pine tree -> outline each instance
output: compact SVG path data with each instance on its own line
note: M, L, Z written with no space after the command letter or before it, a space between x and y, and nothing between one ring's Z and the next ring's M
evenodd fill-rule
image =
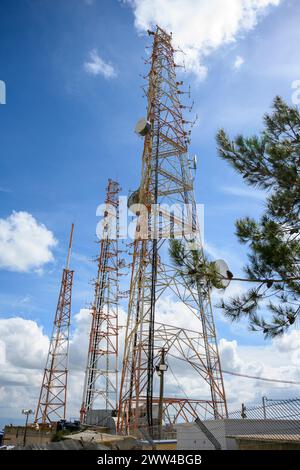
M236 221L236 234L240 242L248 246L249 263L244 268L245 278L253 283L253 287L243 295L234 298L227 302L222 301L221 306L226 316L234 320L247 316L251 330L262 330L266 337L273 337L287 331L300 314L300 222L299 218L300 204L300 114L298 108L288 106L279 96L274 100L272 113L264 116L265 127L261 135L247 138L240 135L232 142L224 131L220 130L217 136L219 156L226 161L240 174L248 185L266 190L266 204L264 212L258 221L248 217Z

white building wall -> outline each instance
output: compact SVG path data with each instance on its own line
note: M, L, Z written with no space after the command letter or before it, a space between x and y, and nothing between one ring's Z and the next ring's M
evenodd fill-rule
M223 450L236 450L236 440L225 436L257 434L272 434L277 435L300 434L300 421L296 420L271 420L231 419L224 420L214 420L204 421L204 424L220 443ZM177 433L177 450L214 450L214 446L198 426L194 423L184 423L176 425Z

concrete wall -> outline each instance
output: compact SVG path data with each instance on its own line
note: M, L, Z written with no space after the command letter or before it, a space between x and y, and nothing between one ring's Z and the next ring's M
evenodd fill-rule
M274 442L270 442L265 441L263 442L259 440L247 440L247 438L242 439L237 439L237 445L239 450L300 450L300 442L281 442L279 439Z
M229 419L223 420L214 420L204 421L205 425L221 444L222 449L231 450L237 449L236 440L225 437L227 436L257 434L285 435L290 434L300 434L300 421L292 420L262 420L240 419L235 420ZM195 423L184 423L176 425L177 435L177 450L213 450L214 447L204 433L199 429Z
M25 427L23 426L6 426L4 430L3 442L1 443L4 445L18 445L23 446ZM55 431L45 430L37 430L33 428L28 427L26 435L26 444L45 444L51 441L52 438Z
M206 436L199 428L196 424L192 423L186 423L182 424L178 424L176 427L177 433L177 450L214 450L215 448L208 438ZM226 448L225 429L224 421L218 421L217 427L215 424L213 431L211 431L220 443L222 448ZM208 422L205 422L205 425L209 428Z

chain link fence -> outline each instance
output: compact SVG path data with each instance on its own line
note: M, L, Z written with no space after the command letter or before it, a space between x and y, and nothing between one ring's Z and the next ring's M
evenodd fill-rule
M154 426L150 429L146 425L140 427L137 436L140 441L146 443L154 449L159 441L176 441L176 447L180 450L199 449L224 450L229 449L300 449L300 398L277 400L270 399L263 397L261 404L249 406L243 404L240 409L228 414L228 418L216 420L211 418L206 420L196 418L194 422L179 423L170 425Z

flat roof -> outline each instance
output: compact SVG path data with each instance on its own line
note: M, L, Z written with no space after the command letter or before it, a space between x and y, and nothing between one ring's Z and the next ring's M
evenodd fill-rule
M251 440L268 441L272 441L291 442L300 442L300 434L287 434L283 435L283 434L279 435L273 434L249 434L247 435L228 435L225 437L241 440Z
M121 436L105 433L104 433L88 430L89 431L84 431L67 435L64 436L64 439L81 440L79 441L87 442L102 443L107 442L118 441L122 441L130 439L136 439L132 436Z

